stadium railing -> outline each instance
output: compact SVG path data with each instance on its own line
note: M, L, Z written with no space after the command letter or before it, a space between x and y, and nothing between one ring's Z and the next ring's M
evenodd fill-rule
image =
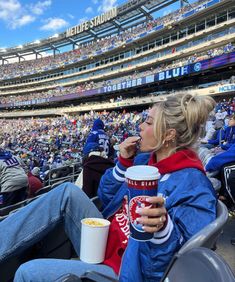
M73 164L72 165L64 166L57 168L49 170L45 177L44 181L44 185L49 186L47 185L52 185L60 183L60 184L67 181L71 182L75 182L78 176L82 169L82 164L79 162Z

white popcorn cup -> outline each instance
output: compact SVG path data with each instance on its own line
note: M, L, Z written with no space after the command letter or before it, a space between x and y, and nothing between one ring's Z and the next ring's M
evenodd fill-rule
M80 260L87 263L93 263L91 264L101 263L104 261L106 248L109 229L110 223L108 220L100 218L85 218L81 220L81 233L80 256ZM97 222L103 225L92 225L87 223L88 220Z

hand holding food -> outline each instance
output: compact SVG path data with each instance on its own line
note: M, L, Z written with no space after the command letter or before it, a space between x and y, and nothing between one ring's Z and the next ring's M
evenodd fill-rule
M135 156L137 149L138 142L140 139L140 137L138 136L131 136L133 137L129 137L122 142L119 146L120 153L121 157L126 158L131 158Z

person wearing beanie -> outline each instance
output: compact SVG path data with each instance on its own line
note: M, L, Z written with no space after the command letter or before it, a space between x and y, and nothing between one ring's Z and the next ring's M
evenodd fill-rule
M93 126L87 138L87 140L83 150L84 155L83 162L83 169L77 179L75 184L79 187L82 188L85 193L91 198L97 195L97 191L100 180L105 171L109 168L115 166L112 160L108 158L111 153L111 149L110 140L107 134L104 130L104 124L102 120L98 118L98 119L94 120Z
M89 156L89 153L93 151L100 151L107 157L109 156L110 150L110 142L109 138L107 134L104 130L104 124L102 120L98 118L94 120L93 126L87 138L86 142L84 146L83 153L85 157Z

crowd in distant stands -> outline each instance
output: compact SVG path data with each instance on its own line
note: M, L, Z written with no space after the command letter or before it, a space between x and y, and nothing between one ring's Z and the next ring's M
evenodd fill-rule
M136 112L138 111L127 112L124 110L121 112L114 111L108 112L92 112L81 115L67 116L54 118L16 119L14 120L0 119L0 133L1 137L0 144L0 148L9 149L23 159L30 171L35 167L40 167L41 175L50 169L73 163L81 160L83 147L90 129L94 120L99 117L105 122L105 129L114 144L120 142L129 136L138 135L139 125L145 118L147 114L147 110ZM228 122L225 120L235 113L235 97L228 100L223 100L217 104L215 116L212 117L214 121L222 110L224 114L225 125ZM117 97L122 100L122 96Z
M54 89L49 90L40 92L21 95L4 95L0 96L0 104L6 104L16 102L29 101L35 99L48 98L70 94L75 93L79 95L83 95L83 91L107 86L135 79L156 73L173 68L180 67L192 63L217 56L222 54L231 52L235 50L235 46L231 43L227 43L224 47L215 48L201 53L195 54L185 58L176 60L172 62L159 65L143 72L139 71L135 71L133 74L120 77L113 79L97 82L92 81L84 83L74 86L58 86ZM233 77L230 79L232 84L234 81Z
M135 39L139 34L143 33L152 29L156 26L169 24L176 21L180 19L182 14L203 3L208 2L204 0L200 0L190 5L185 6L180 9L173 12L163 17L151 20L151 21L143 23L135 27L125 30L118 35L113 36L109 36L86 43L83 44L76 49L72 51L66 52L52 56L52 55L34 60L23 61L18 63L7 64L0 66L0 75L1 79L7 79L32 74L62 67L66 65L75 63L79 61L83 56L88 56L95 55L95 52L102 50L112 45L116 47L121 45L129 39Z
M136 134L139 124L147 112L138 112L126 113L125 111L120 113L112 111L114 112L104 112L100 113L92 112L83 115L70 117L66 116L57 118L5 120L5 119L0 120L1 132L1 137L0 144L1 148L9 149L22 158L25 162L29 170L31 170L35 167L40 167L42 174L47 170L76 162L81 161L83 146L86 140L87 135L95 118L100 117L105 120L106 130L115 143L130 135Z

